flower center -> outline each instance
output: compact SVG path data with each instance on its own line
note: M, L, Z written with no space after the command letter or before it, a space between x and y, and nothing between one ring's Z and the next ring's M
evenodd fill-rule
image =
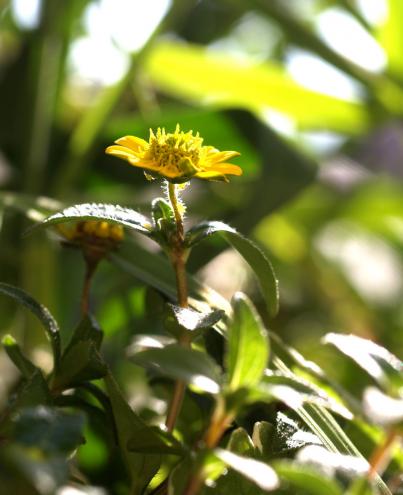
M193 176L199 169L198 165L200 157L200 152L202 145L202 139L199 135L193 136L192 130L186 133L179 131L178 126L175 133L165 133L165 129L158 129L156 136L152 135L150 139L149 158L156 163L160 167L167 171L168 170L181 176Z

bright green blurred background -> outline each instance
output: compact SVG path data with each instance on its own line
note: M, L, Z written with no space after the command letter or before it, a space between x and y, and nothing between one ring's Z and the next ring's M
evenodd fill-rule
M78 318L83 266L79 253L64 249L45 232L22 238L22 233L30 223L18 210L29 210L34 197L39 207L53 209L48 197L67 204L92 201L110 202L133 207L148 215L149 201L160 193L158 184L146 182L141 172L104 153L103 149L121 135L132 134L147 138L149 127L163 126L172 131L178 122L184 130L198 130L208 144L224 150L238 150L243 155L235 162L244 168L244 175L227 184L193 181L184 196L188 204L188 226L200 219L222 219L257 241L272 260L280 282L281 312L269 326L306 356L322 365L330 376L354 389L360 387L360 376L319 343L321 336L330 331L350 332L380 342L398 356L403 356L403 184L403 2L399 0L176 0L68 0L17 0L0 2L0 168L1 204L0 261L1 281L22 286L51 310L60 322L65 340ZM104 262L96 277L91 304L106 334L106 352L123 377L122 351L135 333L159 332L159 293L144 289L143 281ZM263 303L239 257L215 242L193 252L188 268L228 298L241 287L252 296L265 317ZM49 352L35 323L8 301L0 299L1 331L15 334L44 366ZM12 371L1 354L1 377ZM130 372L125 373L127 389L131 387ZM131 261L143 269L141 256Z

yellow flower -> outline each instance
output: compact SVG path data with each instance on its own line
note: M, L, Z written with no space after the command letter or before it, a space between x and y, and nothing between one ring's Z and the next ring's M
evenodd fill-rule
M175 183L186 182L192 177L209 180L228 180L226 175L241 175L243 169L226 161L240 154L234 151L220 151L211 146L203 146L203 140L197 132L195 136L192 131L182 132L178 124L174 133L166 133L165 129L158 128L156 135L150 128L149 142L134 136L125 136L115 141L116 145L109 146L105 152L128 161L132 165L143 169L152 175L162 176L169 181Z

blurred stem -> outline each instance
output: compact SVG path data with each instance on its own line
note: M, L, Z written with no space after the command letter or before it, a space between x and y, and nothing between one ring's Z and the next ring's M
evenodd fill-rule
M176 225L176 234L172 237L171 244L171 261L175 271L178 305L183 308L188 308L188 291L186 273L186 250L184 244L184 232L183 217L180 210L177 185L168 182L168 195L174 213ZM182 381L178 379L175 383L173 395L169 406L166 421L166 426L168 431L173 431L177 419L180 412L185 392L186 384ZM180 344L186 347L190 347L190 340L187 334L183 333L179 340Z
M392 427L387 434L385 439L383 443L375 449L369 460L370 467L368 472L367 477L371 481L377 474L381 475L390 458L391 452L395 442L399 435L398 430Z
M55 109L57 90L57 83L60 70L62 47L55 18L63 17L63 7L60 3L48 0L43 3L40 25L34 34L30 57L30 72L28 92L30 101L28 107L30 111L26 120L28 126L24 141L25 145L24 164L24 182L23 187L26 192L38 194L43 190L49 151L49 147Z
M93 276L98 265L98 260L89 259L85 258L86 266L84 281L81 297L81 301L80 305L82 317L86 316L89 311L89 302L90 290Z

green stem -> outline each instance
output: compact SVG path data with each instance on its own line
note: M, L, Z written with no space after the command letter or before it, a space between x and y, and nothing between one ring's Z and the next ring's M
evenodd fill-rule
M168 183L168 194L170 202L174 212L175 220L177 228L177 232L178 240L179 241L183 242L184 235L184 231L183 220L179 207L179 202L177 192L177 186L169 181Z
M184 231L183 218L180 211L176 185L168 182L168 195L174 213L177 231L172 243L172 250L171 259L175 271L178 301L178 305L184 308L188 308L188 291L185 266L186 264L186 257L184 243Z
M183 218L179 208L179 202L177 192L177 185L168 182L168 195L174 213L176 225L176 236L172 239L171 252L171 260L175 271L178 303L180 307L188 308L188 291L186 273L186 258L184 242L184 231ZM173 395L169 406L166 421L167 430L171 432L174 428L182 406L186 385L182 380L176 380ZM190 347L190 340L185 332L179 340L180 344L186 347Z

